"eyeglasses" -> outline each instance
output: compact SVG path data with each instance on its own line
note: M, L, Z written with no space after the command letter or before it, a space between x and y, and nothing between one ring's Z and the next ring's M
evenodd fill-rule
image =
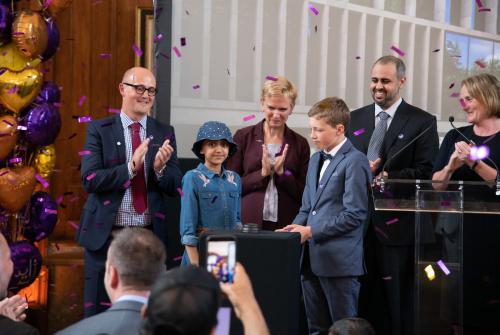
M154 96L158 93L158 89L154 87L152 87L146 88L145 86L141 85L136 85L124 82L123 84L134 88L137 94L141 95L146 91L147 91L149 96Z

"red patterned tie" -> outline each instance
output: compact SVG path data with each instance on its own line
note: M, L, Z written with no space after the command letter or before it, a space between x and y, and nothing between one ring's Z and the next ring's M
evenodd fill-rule
M138 214L143 214L147 206L147 197L146 184L144 172L144 163L140 166L136 167L136 173L135 177L131 181L133 201L133 206ZM138 123L133 123L130 127L132 131L132 147L134 152L141 143L140 132L141 125Z

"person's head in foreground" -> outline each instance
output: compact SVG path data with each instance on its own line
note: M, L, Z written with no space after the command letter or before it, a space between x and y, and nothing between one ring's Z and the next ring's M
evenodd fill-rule
M284 129L287 119L291 114L295 105L295 101L297 96L297 92L295 86L285 77L278 76L275 80L270 79L265 82L261 92L261 109L264 115L265 123L265 131L272 128L277 129Z
M401 98L400 91L404 86L406 81L405 73L406 69L404 62L399 58L389 55L387 56L382 56L373 64L371 72L370 91L373 101L384 110L385 110L392 106L392 105Z
M463 110L466 114L466 122L474 124L481 124L482 121L490 119L496 119L500 118L500 84L497 78L491 74L484 73L469 77L463 80L461 84L460 97L460 102Z
M364 319L355 317L350 318L346 318L336 321L330 329L329 331L329 335L373 335L376 333L372 327L369 322Z

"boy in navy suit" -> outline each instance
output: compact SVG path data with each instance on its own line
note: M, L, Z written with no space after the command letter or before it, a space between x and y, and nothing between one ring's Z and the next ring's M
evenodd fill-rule
M312 141L319 150L310 159L301 209L291 225L284 227L281 231L298 232L301 236L301 241L304 245L301 264L302 284L310 334L320 334L327 333L329 328L334 322L343 318L356 316L359 290L358 276L364 275L363 254L363 223L366 218L368 205L368 187L371 180L371 174L367 157L353 147L350 141L344 136L350 121L349 109L342 99L331 97L316 103L308 113Z

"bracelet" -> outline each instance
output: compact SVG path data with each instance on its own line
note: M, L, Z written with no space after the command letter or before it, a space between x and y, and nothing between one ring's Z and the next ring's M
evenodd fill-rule
M475 169L481 160L476 160L470 168L471 170L475 170Z

